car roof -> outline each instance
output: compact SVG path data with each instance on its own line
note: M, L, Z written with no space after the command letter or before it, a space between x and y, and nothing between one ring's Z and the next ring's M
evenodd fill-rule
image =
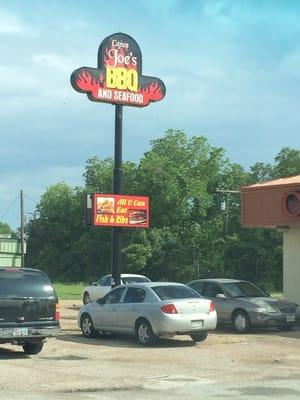
M132 277L146 277L145 275L137 274L122 273L120 276L121 278ZM111 274L107 274L106 276L105 274L105 277L109 277L113 276Z
M148 287L165 286L175 286L173 285L180 286L185 286L187 285L176 282L163 282L157 281L159 282L149 282L131 283L126 285L128 288L128 286L133 287L139 287L143 286Z
M223 283L232 283L243 282L247 282L244 280L233 279L227 278L206 278L204 279L199 279L191 281L190 283L199 282L206 282Z

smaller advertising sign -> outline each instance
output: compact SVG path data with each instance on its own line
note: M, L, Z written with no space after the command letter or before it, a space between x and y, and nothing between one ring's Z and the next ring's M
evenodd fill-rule
M94 194L93 203L94 214L93 225L98 226L134 228L145 228L149 227L149 197L125 195L103 194Z

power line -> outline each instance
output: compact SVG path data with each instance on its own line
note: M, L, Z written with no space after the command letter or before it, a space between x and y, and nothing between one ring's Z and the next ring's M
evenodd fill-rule
M36 204L38 204L38 201L35 200L29 196L24 193L24 197L28 198L30 200Z
M3 213L0 217L0 220L4 219L3 218L14 205L17 200L18 200L19 196L18 194L10 205Z

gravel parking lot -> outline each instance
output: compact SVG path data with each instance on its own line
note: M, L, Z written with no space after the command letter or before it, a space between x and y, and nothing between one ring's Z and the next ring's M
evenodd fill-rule
M8 345L0 345L1 374L0 383L0 399L36 400L53 399L82 399L223 399L300 399L300 329L290 332L266 331L257 331L247 335L238 335L229 330L212 332L206 341L196 345L188 336L162 341L150 348L144 348L137 344L133 338L121 337L111 337L95 339L84 339L76 325L76 317L80 302L65 301L61 303L62 317L62 330L59 338L49 340L41 353L35 356L26 356L19 348Z

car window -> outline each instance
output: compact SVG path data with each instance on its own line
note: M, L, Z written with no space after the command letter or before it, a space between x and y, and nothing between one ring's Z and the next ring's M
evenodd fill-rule
M130 287L128 289L124 299L124 303L142 303L144 300L146 296L146 292L144 289L140 288L134 288Z
M255 286L249 282L232 282L234 283L229 283L225 284L225 286L231 297L267 297L266 293L265 293Z
M42 272L34 271L25 271L21 269L15 270L10 270L2 269L0 272L0 297L7 298L12 296L23 297L47 297L54 296L55 292L47 275Z
M107 304L112 304L119 303L123 293L125 290L125 288L121 287L120 288L116 288L116 289L108 293L104 298L104 303Z
M111 286L111 276L106 276L102 277L102 278L98 280L98 284L102 286Z
M198 293L203 294L203 290L204 282L192 282L194 283L190 284L191 287L198 292Z
M203 294L206 297L216 297L217 294L224 294L223 291L219 285L215 283L209 282L210 283L206 283L204 287Z
M122 277L122 279L121 279L124 284L134 283L149 282L150 282L150 279L146 277L141 276L137 276L135 277Z
M158 295L161 300L175 299L186 298L197 298L201 297L196 291L189 287L184 285L166 285L162 286L154 286L150 288Z
M108 276L106 281L104 285L105 286L111 286L112 284L112 277L110 276Z
M104 286L105 281L106 283L107 277L105 276L101 278L100 278L97 283L102 286Z

